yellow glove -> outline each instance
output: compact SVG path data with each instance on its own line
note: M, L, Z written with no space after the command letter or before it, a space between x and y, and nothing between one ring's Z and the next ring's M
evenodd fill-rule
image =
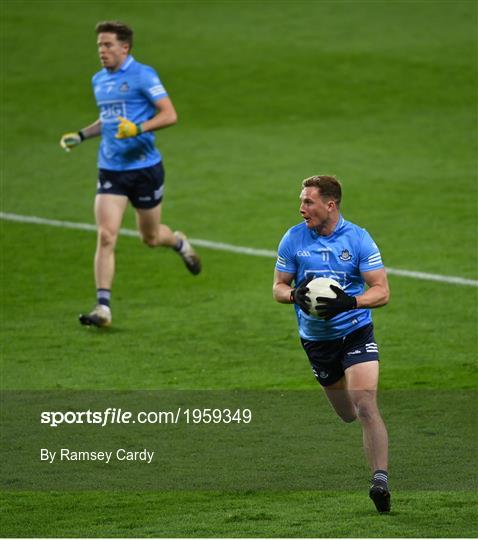
M125 118L120 116L118 116L119 123L117 132L114 138L120 139L138 136L143 132L142 128L140 124L136 124Z
M67 133L62 136L60 141L60 145L65 151L69 152L73 148L79 145L85 138L81 131L79 132L75 132Z

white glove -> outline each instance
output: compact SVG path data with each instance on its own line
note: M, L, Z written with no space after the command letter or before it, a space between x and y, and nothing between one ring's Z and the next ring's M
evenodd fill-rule
M73 132L64 134L61 138L60 144L63 149L68 152L73 148L79 145L84 139L84 135L80 132Z

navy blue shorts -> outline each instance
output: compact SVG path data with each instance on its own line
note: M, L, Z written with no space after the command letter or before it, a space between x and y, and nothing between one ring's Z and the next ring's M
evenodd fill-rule
M373 324L369 324L354 331L342 338L328 341L312 341L301 339L302 345L308 357L314 374L318 382L323 386L328 386L335 383L343 377L346 369L355 364L371 361L379 361L378 347L375 341L373 328Z
M145 168L126 171L116 171L104 169L99 169L97 194L109 194L122 195L127 197L135 208L144 209L149 209L155 207L162 201L164 186L164 177L165 175L162 160L159 163L153 166Z

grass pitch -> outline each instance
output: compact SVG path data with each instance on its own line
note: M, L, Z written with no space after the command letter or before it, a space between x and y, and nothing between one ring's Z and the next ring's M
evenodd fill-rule
M57 144L62 133L79 128L96 119L89 79L98 68L93 27L98 20L115 18L129 22L136 31L135 58L156 67L178 110L180 124L157 135L167 168L164 221L194 237L273 250L286 229L298 221L298 191L301 178L323 172L335 174L344 181L344 216L370 230L389 267L476 279L476 49L477 5L469 1L318 2L193 2L79 3L6 1L2 3L4 67L3 211L80 222L92 222L92 202L96 185L95 141L64 155ZM1 221L3 261L2 387L6 390L109 389L318 390L298 342L292 310L271 301L272 259L202 249L205 272L197 278L188 276L176 254L149 250L130 238L120 238L116 280L113 293L114 327L107 333L79 327L75 316L94 302L92 261L95 239L91 233ZM407 397L386 415L392 443L391 489L413 474L416 484L394 491L392 515L378 517L366 495L368 471L363 463L363 489L347 491L347 480L327 491L178 491L143 493L86 492L2 491L2 529L6 536L209 537L265 536L316 537L476 537L476 480L470 466L476 453L476 424L462 422L453 397L476 389L476 288L391 276L392 302L373 316L382 359L381 392L405 390ZM465 441L472 454L456 452L453 466L469 479L461 486L430 488L424 468L439 479L450 466L443 456ZM348 451L360 452L359 432L350 426L350 434L337 446L338 470ZM434 449L426 458L416 445L417 433ZM430 407L429 392L447 392L447 398ZM124 226L134 228L133 212L127 213Z

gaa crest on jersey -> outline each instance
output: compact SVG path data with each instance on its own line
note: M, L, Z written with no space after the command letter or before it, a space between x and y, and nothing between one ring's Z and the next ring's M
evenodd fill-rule
M352 259L352 255L350 253L347 249L343 249L339 257L342 261L349 261Z
M125 82L121 84L119 88L119 91L124 93L128 91L129 90L129 86L128 86L127 82Z

